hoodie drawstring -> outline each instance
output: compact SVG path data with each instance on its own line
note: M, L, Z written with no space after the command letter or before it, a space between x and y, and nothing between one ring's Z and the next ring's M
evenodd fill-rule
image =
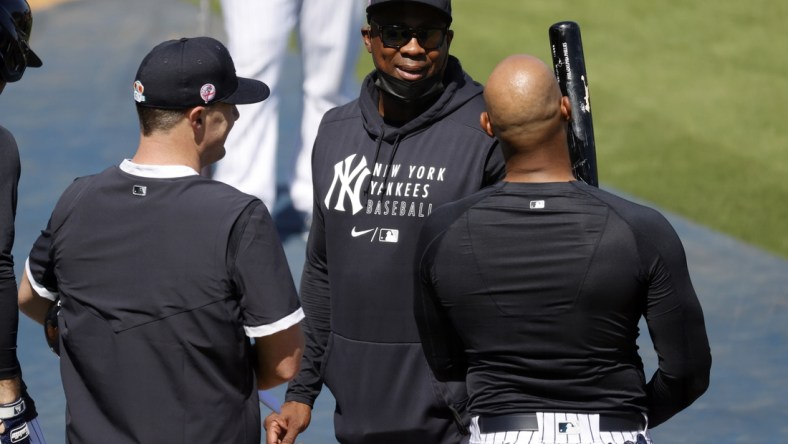
M386 168L384 168L384 175L382 184L382 188L378 189L385 195L387 188L388 181L394 158L397 152L401 138L401 134L397 134L393 144L391 155L389 157ZM380 129L380 134L377 139L376 153L371 167L373 172L374 172L376 166L379 158L381 148L385 134L385 129L382 125ZM370 187L371 189L371 183L374 177L371 173L364 192L365 196L369 197Z
M397 134L393 145L392 152L391 156L390 156L386 167L384 171L384 178L382 186L383 186L383 196L386 193L388 180L391 168L392 168L394 158L398 149L401 136L401 134Z
M374 168L377 163L379 156L380 151L384 136L385 136L385 128L382 124L380 128L380 133L377 139L376 150L375 156L371 168L374 173ZM364 193L365 196L368 197L372 180L373 180L373 174L370 174Z

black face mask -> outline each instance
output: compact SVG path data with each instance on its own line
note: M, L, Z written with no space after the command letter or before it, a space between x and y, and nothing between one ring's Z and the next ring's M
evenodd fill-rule
M442 80L443 75L437 75L414 81L406 81L392 76L379 70L375 83L376 87L382 91L407 103L417 103L424 102L437 97L443 92L444 88Z

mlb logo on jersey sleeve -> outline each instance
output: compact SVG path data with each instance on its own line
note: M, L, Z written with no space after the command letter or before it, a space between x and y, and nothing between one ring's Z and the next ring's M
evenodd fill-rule
M397 243L399 236L399 230L383 228L380 230L379 241L385 243Z

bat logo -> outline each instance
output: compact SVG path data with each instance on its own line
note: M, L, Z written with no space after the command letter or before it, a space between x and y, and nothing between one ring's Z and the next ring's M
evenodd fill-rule
M590 112L590 106L589 93L588 82L585 76L583 74L581 77L581 81L583 82L584 88L584 103L585 104L581 105L581 109L585 112Z

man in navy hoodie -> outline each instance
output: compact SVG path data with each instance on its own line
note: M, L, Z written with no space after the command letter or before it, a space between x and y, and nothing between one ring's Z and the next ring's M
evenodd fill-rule
M267 417L268 443L291 443L310 423L312 406L324 383L336 398L335 435L341 443L455 443L467 441L466 391L463 383L439 383L432 376L422 352L412 310L414 283L412 270L417 238L424 220L437 206L464 196L497 181L503 174L503 161L495 140L479 129L479 117L484 108L481 85L473 81L448 52L453 36L450 0L371 0L367 10L369 25L362 29L363 40L376 68L364 79L359 99L327 112L320 126L313 151L314 212L301 285L301 300L306 316L307 344L298 377L289 385L281 413Z

